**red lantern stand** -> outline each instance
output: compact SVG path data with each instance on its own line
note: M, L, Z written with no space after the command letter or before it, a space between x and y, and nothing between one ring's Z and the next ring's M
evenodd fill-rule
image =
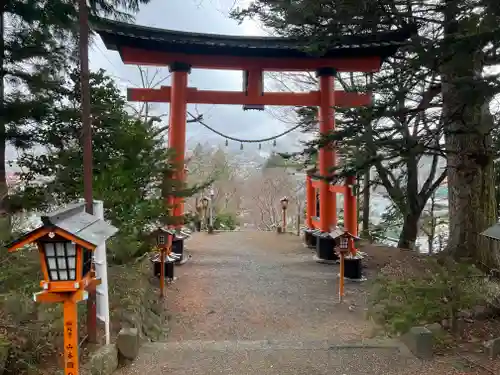
M160 227L155 230L152 234L155 238L156 242L156 248L159 252L160 258L160 267L159 271L160 285L160 298L163 298L165 295L165 273L166 257L170 256L172 250L173 236L175 235L175 231L164 227ZM153 259L153 263L155 262Z
M339 286L339 302L343 301L344 294L345 280L345 257L350 251L349 246L350 248L350 243L351 239L347 236L343 235L338 238L339 242L337 248L340 258L340 263Z
M77 302L87 300L89 292L93 292L102 281L95 278L95 272L92 268L92 254L97 247L117 232L116 228L94 216L84 212L82 204L75 204L41 217L44 225L12 242L8 247L9 252L16 251L30 244L35 244L39 250L41 267L43 279L40 283L43 291L34 294L34 302L45 303L63 303L64 335L64 361L65 375L77 375L79 371L79 355Z

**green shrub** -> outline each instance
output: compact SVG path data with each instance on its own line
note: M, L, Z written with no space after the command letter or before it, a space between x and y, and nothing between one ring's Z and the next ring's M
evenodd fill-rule
M228 213L220 213L216 215L214 222L214 229L218 230L221 229L232 230L236 229L236 228L238 224L236 217L232 214Z
M107 248L108 260L110 264L116 264L120 265L132 262L146 253L149 252L152 247L147 240L141 241L140 240L137 235L129 234L122 234L118 233L117 235L108 241Z
M484 302L486 294L486 280L483 274L473 265L458 263L448 258L439 260L430 257L425 261L426 268L424 272L414 274L403 272L396 278L383 273L374 282L374 286L370 298L369 317L391 334L399 334L407 332L412 326L440 322L444 319L449 319L453 329L456 327L456 320L458 312Z

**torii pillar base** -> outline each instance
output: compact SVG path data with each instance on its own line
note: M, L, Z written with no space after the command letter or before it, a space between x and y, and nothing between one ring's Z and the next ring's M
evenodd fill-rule
M344 259L344 275L345 279L352 281L361 281L365 280L362 274L362 268L363 270L362 261L362 257L356 256L352 257L347 255Z
M316 256L318 262L323 262L334 263L338 262L339 258L335 251L336 242L334 238L331 237L329 233L319 233L315 236L316 240Z
M316 249L316 242L317 244L315 233L315 229L312 229L308 228L304 230L304 242L307 248Z

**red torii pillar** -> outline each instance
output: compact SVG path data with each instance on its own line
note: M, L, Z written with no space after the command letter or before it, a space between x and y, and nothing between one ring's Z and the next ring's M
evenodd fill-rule
M172 83L169 122L169 135L168 144L169 148L175 152L173 156L174 179L179 183L179 189L182 189L182 184L185 178L184 173L186 138L187 105L188 75L191 70L191 66L183 63L174 63L170 65L169 69L172 74ZM173 206L172 213L175 218L181 218L184 214L184 201L182 197L169 197L169 204ZM179 221L176 226L181 226L183 222Z
M319 77L320 93L319 122L319 130L321 136L329 136L335 129L335 112L333 108L335 104L334 85L334 77L337 71L332 68L322 68L317 70L317 77ZM325 180L320 180L320 228L321 232L330 232L331 226L337 224L336 209L336 194L331 192L329 182ZM328 143L319 149L319 173L321 177L327 177L331 175L331 170L336 164L335 150L332 143Z

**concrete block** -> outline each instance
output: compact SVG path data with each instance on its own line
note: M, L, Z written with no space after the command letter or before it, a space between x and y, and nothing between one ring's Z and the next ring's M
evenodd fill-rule
M139 333L137 328L122 328L117 336L116 345L119 354L124 358L128 360L134 360L138 356L140 344L140 340Z
M433 333L428 328L424 327L412 327L409 332L403 335L402 339L404 343L408 348L417 358L424 359L431 359L433 356Z
M500 337L495 339L488 341L484 343L484 346L489 356L493 359L495 359L499 354L500 356Z
M100 348L95 352L91 356L90 361L90 369L91 375L111 375L118 367L118 353L117 349L115 345L105 345Z

